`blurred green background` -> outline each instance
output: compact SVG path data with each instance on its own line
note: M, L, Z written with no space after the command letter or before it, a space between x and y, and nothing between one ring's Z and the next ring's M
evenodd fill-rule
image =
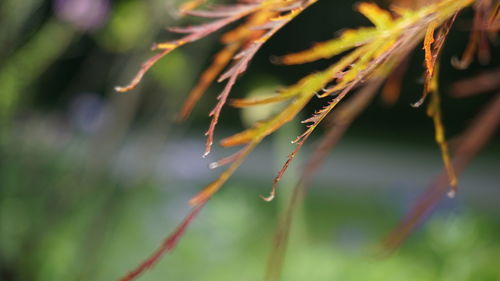
M174 119L186 95L218 47L216 35L174 52L154 67L137 90L123 95L113 92L114 86L127 83L143 61L153 54L148 50L153 42L175 38L163 28L198 21L191 18L177 18L176 9L182 1L164 0L1 0L0 6L0 281L116 280L143 260L180 221L188 210L187 200L221 172L208 170L208 164L230 152L217 148L207 160L201 158L209 111L221 86L212 87L186 123L175 123ZM418 100L421 92L422 52L417 49L406 76L401 100L389 108L377 99L352 127L319 173L296 220L282 280L500 280L500 174L500 143L498 134L462 175L458 198L443 200L436 212L395 255L382 259L374 255L374 248L406 212L442 166L438 149L434 142L432 122L422 109L412 109L408 103ZM268 192L273 178L293 146L289 143L304 128L299 124L290 124L262 144L195 221L173 254L168 255L140 280L262 280L278 214L298 177L302 161L313 147L306 147L283 181L277 202L265 203L257 196ZM327 65L325 61L308 65L285 67L271 64L269 57L303 49L316 42L331 38L339 29L367 24L366 20L352 10L354 1L334 1L322 0L284 29L263 48L233 91L233 96L241 96L293 83L304 75ZM451 57L461 55L467 40L472 11L465 11L459 18L444 51L441 78L444 97L444 117L449 136L456 136L492 97L491 93L465 99L448 98L450 85L454 82L499 67L498 47L493 46L491 63L485 67L475 63L466 71L455 70L449 64ZM244 128L246 115L226 107L216 136L227 136ZM312 112L319 103L313 102L307 112Z

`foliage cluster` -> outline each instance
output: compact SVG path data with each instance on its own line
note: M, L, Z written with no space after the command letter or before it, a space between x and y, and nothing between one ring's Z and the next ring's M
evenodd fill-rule
M423 41L425 73L423 95L412 106L419 107L427 101L427 113L434 123L436 141L441 151L445 170L408 216L388 239L386 244L390 249L399 245L425 213L446 193L452 198L456 192L458 183L457 177L470 159L487 141L499 123L500 101L498 95L464 134L464 140L456 147L454 157L450 157L450 150L442 123L440 99L438 88L439 58L448 34L459 12L471 6L476 10L470 40L462 58L452 61L457 68L464 68L469 65L476 51L481 61L486 62L488 58L487 36L494 36L500 27L500 3L489 0L439 0L419 5L409 6L403 1L395 2L388 11L372 3L358 3L356 10L370 20L373 26L344 30L334 39L317 44L307 50L282 56L274 59L275 63L288 65L305 63L338 57L329 67L306 76L295 84L279 90L272 96L258 99L234 99L229 102L233 107L242 108L277 103L286 103L285 107L273 117L265 121L257 122L253 127L220 141L222 147L243 146L238 152L211 164L211 168L229 166L218 178L190 200L192 210L176 230L153 255L121 280L131 280L155 264L163 254L173 249L187 227L207 202L222 186L262 140L295 118L314 97L325 100L325 105L301 123L307 124L306 130L292 142L296 145L274 181L270 195L261 197L268 202L275 197L279 181L305 142L322 122L327 123L328 131L306 168L280 224L275 239L275 245L268 269L268 280L278 279L294 208L303 196L307 184L316 169L350 124L370 102L378 89L385 83L383 92L388 100L398 99L401 76L401 67L415 48ZM226 83L217 99L217 103L210 113L211 121L206 136L205 156L209 154L212 148L216 126L233 87L262 46L285 26L318 0L241 0L232 5L211 6L204 10L197 9L205 0L193 0L180 7L181 14L210 19L207 23L191 26L170 28L172 32L183 34L178 40L155 44L152 49L159 52L143 64L140 70L129 85L115 88L119 92L126 92L134 89L149 69L158 61L177 48L205 37L232 24L237 25L219 37L223 47L215 57L211 66L202 74L198 83L190 94L179 115L179 119L186 119L209 85L215 80Z

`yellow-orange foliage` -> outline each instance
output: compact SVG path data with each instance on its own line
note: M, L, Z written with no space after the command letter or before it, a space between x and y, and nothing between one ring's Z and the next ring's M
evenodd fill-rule
M276 196L278 183L289 165L305 142L319 125L355 88L369 89L371 96L384 80L392 76L394 69L405 62L410 53L422 42L425 53L425 83L422 98L413 105L417 107L424 103L427 96L432 95L426 112L433 120L435 128L435 138L440 148L449 184L453 187L450 196L456 191L457 179L443 128L438 87L439 57L446 38L458 13L465 8L474 4L476 12L471 40L461 60L455 59L455 64L460 67L468 66L475 51L479 53L480 60L486 61L487 53L483 38L486 32L496 32L499 28L499 3L489 0L437 0L413 10L406 5L392 7L390 11L381 8L373 3L361 3L356 6L357 10L372 22L373 26L345 30L338 37L315 45L310 49L278 58L275 62L283 64L301 64L334 57L343 54L338 60L325 69L308 75L295 84L280 90L273 96L260 99L234 99L229 104L239 108L287 101L287 106L270 119L256 123L253 127L224 139L219 143L224 147L243 146L238 152L211 164L211 168L229 166L219 177L190 200L193 210L180 229L165 241L178 241L179 232L183 232L194 216L234 173L253 149L265 138L296 117L315 95L327 100L326 105L301 123L307 124L306 131L295 140L296 146L275 178L271 193L263 199L270 201ZM187 118L200 98L213 81L225 82L225 87L217 98L218 102L210 113L211 121L207 133L205 156L209 153L214 141L214 131L231 91L239 76L245 72L253 58L265 43L298 15L319 0L239 0L235 4L210 7L204 10L197 9L206 0L191 0L181 7L180 13L210 19L206 24L171 29L171 31L184 34L180 39L156 44L152 49L159 52L143 64L138 73L127 86L115 88L119 92L130 91L138 85L145 74L156 62L175 49L203 38L231 24L237 25L221 36L222 50L214 56L213 62L203 74L190 94L179 115L180 120ZM136 269L128 280L133 279L156 262L162 254L174 247L169 244ZM385 85L391 95L388 99L393 103L399 94L398 88L402 75L397 75ZM349 124L370 99L363 99L348 106L354 112L345 114ZM343 133L333 133L334 140Z

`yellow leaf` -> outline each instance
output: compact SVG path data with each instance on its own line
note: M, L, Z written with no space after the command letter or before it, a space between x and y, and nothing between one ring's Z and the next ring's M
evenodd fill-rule
M389 12L385 10L380 8L380 7L373 3L364 2L357 5L357 10L366 17L380 30L386 30L390 28L394 24L392 16Z
M279 59L279 62L289 65L292 64L300 64L315 61L321 59L327 59L353 48L367 43L373 40L379 32L374 28L368 27L354 30L346 30L337 38L321 43L316 44L310 49L300 52L287 55Z

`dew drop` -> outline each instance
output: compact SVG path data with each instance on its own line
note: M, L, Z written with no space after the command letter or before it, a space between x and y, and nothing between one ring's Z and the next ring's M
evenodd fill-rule
M456 191L454 190L450 190L447 194L448 197L450 198L454 198L456 195Z

